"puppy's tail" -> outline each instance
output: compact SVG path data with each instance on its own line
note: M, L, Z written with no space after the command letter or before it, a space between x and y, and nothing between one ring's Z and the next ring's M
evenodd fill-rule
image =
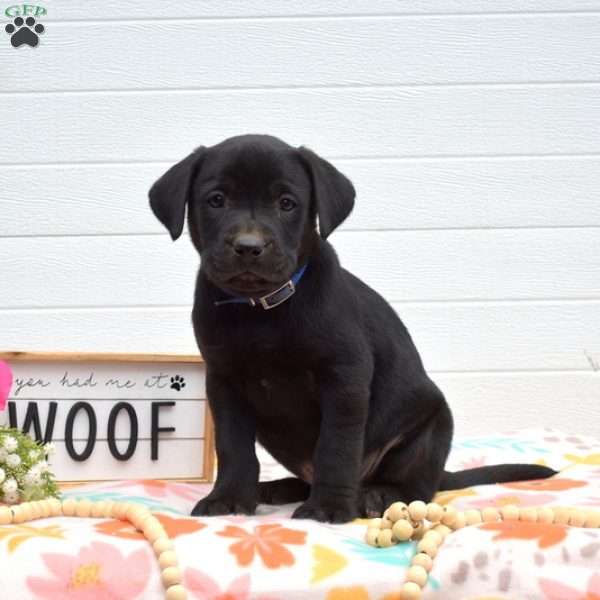
M526 464L501 464L475 468L454 472L444 472L439 489L440 491L458 489L479 485L517 481L543 479L554 476L557 472L545 466Z

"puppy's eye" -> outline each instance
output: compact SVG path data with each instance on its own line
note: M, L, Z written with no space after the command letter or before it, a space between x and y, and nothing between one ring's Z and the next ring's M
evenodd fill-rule
M281 210L286 211L290 211L297 207L297 203L292 197L287 195L282 195L279 200L279 206Z
M220 208L224 206L225 202L225 196L219 192L215 192L210 195L207 199L207 203L214 208Z

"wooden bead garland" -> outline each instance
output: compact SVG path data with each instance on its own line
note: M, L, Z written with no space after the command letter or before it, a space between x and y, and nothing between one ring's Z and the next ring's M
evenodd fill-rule
M152 546L161 570L161 579L165 588L165 600L187 600L187 593L182 583L182 577L173 543L159 520L144 506L140 504L101 501L93 502L87 499L76 500L72 499L60 500L52 498L46 500L27 502L18 505L6 506L0 506L0 525L18 524L51 516L71 516L78 517L111 518L129 521L138 531L142 532ZM390 546L392 543L390 528Z
M420 501L414 501L407 505L402 502L396 502L387 509L382 518L370 520L367 531L366 540L369 545L380 547L389 547L400 542L418 539L417 550L406 573L405 582L400 592L400 600L419 600L428 578L428 574L433 565L433 561L445 539L451 532L470 525L501 521L524 521L560 524L586 528L600 528L600 511L561 507L520 508L513 505L508 505L501 508L487 507L481 510L473 509L458 511L451 506L444 506L434 503L426 504ZM0 512L0 523L3 516Z

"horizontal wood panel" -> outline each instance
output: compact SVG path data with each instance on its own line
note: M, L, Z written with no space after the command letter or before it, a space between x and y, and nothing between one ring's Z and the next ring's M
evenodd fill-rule
M592 153L600 151L600 84L541 86L418 88L368 88L254 91L121 93L5 96L0 104L0 120L19 132L19 145L7 144L0 146L0 163L20 164L73 162L172 161L179 160L198 144L212 144L226 137L249 131L272 133L295 145L308 144L327 157L383 156L427 156Z
M450 159L412 160L338 160L335 165L351 178L358 192L355 210L342 228L346 230L502 227L600 226L600 157ZM0 187L3 191L4 218L0 222L0 235L14 236L148 233L164 233L163 227L154 217L146 203L148 188L172 163L123 165L70 165L51 167L13 167L0 170Z
M82 20L97 19L119 20L123 19L174 18L264 17L281 16L310 15L389 14L417 14L440 13L456 14L507 11L524 11L529 12L579 10L600 10L600 2L596 0L546 0L495 0L491 3L478 0L379 0L329 0L325 2L318 0L217 0L162 0L158 2L122 2L118 0L78 3L71 0L55 0L47 6L48 14L44 19L48 21L72 19Z
M558 370L592 370L589 356L600 364L600 301L580 301L576 302L525 302L398 304L393 305L408 327L423 357L428 369L433 371ZM190 321L190 307L176 308L38 310L0 311L1 338L3 346L31 350L46 349L50 343L63 350L83 350L112 351L125 345L132 351L166 351L190 353L197 351Z
M445 17L414 19L384 17L368 19L352 17L341 20L322 20L318 19L249 21L152 21L128 23L96 23L79 26L58 23L49 28L43 39L42 51L24 54L19 61L3 60L2 91L201 88L416 84L480 82L532 82L597 80L600 69L600 13L567 15L453 19ZM127 56L127 60L116 60L117 56Z
M75 462L69 457L63 444L57 444L57 450L51 461L52 469L58 480L63 481L142 479L177 478L194 478L201 477L203 473L203 462L204 440L162 440L159 445L159 460L151 461L150 441L139 440L133 459L126 461L119 461L113 458L106 442L97 442L95 449L90 458L83 462ZM75 443L76 451L81 452L85 446L84 441Z
M159 439L172 439L205 437L204 420L206 402L202 400L175 400L169 397L165 402L174 401L176 406L163 406L159 408L159 427L175 427L175 432L164 432L159 434ZM108 422L111 411L118 402L126 402L134 408L137 418L139 439L150 439L152 431L151 425L152 403L161 400L93 400L86 397L81 399L91 404L97 419L97 435L99 440L107 440ZM58 403L54 428L54 440L65 440L66 420L70 410L78 400L70 400L54 399ZM115 435L117 439L130 439L131 424L127 411L122 409L115 420ZM75 417L72 434L74 439L86 439L89 432L89 421L86 412L82 410ZM53 400L36 400L42 433L46 431L49 412L49 403ZM17 423L21 428L31 400L22 399L14 401L17 414ZM31 427L30 432L35 431Z
M600 373L591 370L587 373L547 373L435 374L433 378L446 396L454 415L455 435L459 437L490 434L522 428L524 424L539 424L564 430L568 427L574 427L574 433L598 436L598 399L600 395Z
M600 228L563 229L372 232L341 232L333 235L332 240L344 266L361 278L390 300L414 301L425 300L572 298L600 298L599 256L600 252ZM186 305L192 303L194 282L199 258L186 235L174 244L167 235L141 236L0 239L0 267L5 283L0 290L0 307L30 307L158 305Z

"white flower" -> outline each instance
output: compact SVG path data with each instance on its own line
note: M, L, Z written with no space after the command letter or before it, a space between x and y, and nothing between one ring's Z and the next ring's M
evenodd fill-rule
M41 482L41 475L39 471L32 469L25 474L23 481L25 485L30 486L38 486Z
M46 444L45 444L43 448L45 454L50 456L51 455L55 454L56 451L56 447L54 443L50 442Z
M9 494L17 491L18 487L16 480L14 478L10 478L5 481L2 486L2 490L5 494Z
M48 462L44 460L42 460L34 465L31 470L35 470L40 473L49 471L50 468Z
M8 455L8 452L2 447L0 447L0 463L3 463Z
M18 447L18 443L16 439L15 438L11 436L7 436L4 440L3 445L5 449L9 452L14 452L17 448Z
M39 452L36 450L31 450L28 455L30 460L34 461L38 460L39 456Z
M20 498L19 493L16 491L13 492L5 493L3 499L5 503L10 504L15 504L19 502Z
M21 463L21 457L16 454L9 454L7 458L6 457L6 462L7 466L14 468L19 466Z
M5 479L5 472L1 467L0 470L0 485Z

